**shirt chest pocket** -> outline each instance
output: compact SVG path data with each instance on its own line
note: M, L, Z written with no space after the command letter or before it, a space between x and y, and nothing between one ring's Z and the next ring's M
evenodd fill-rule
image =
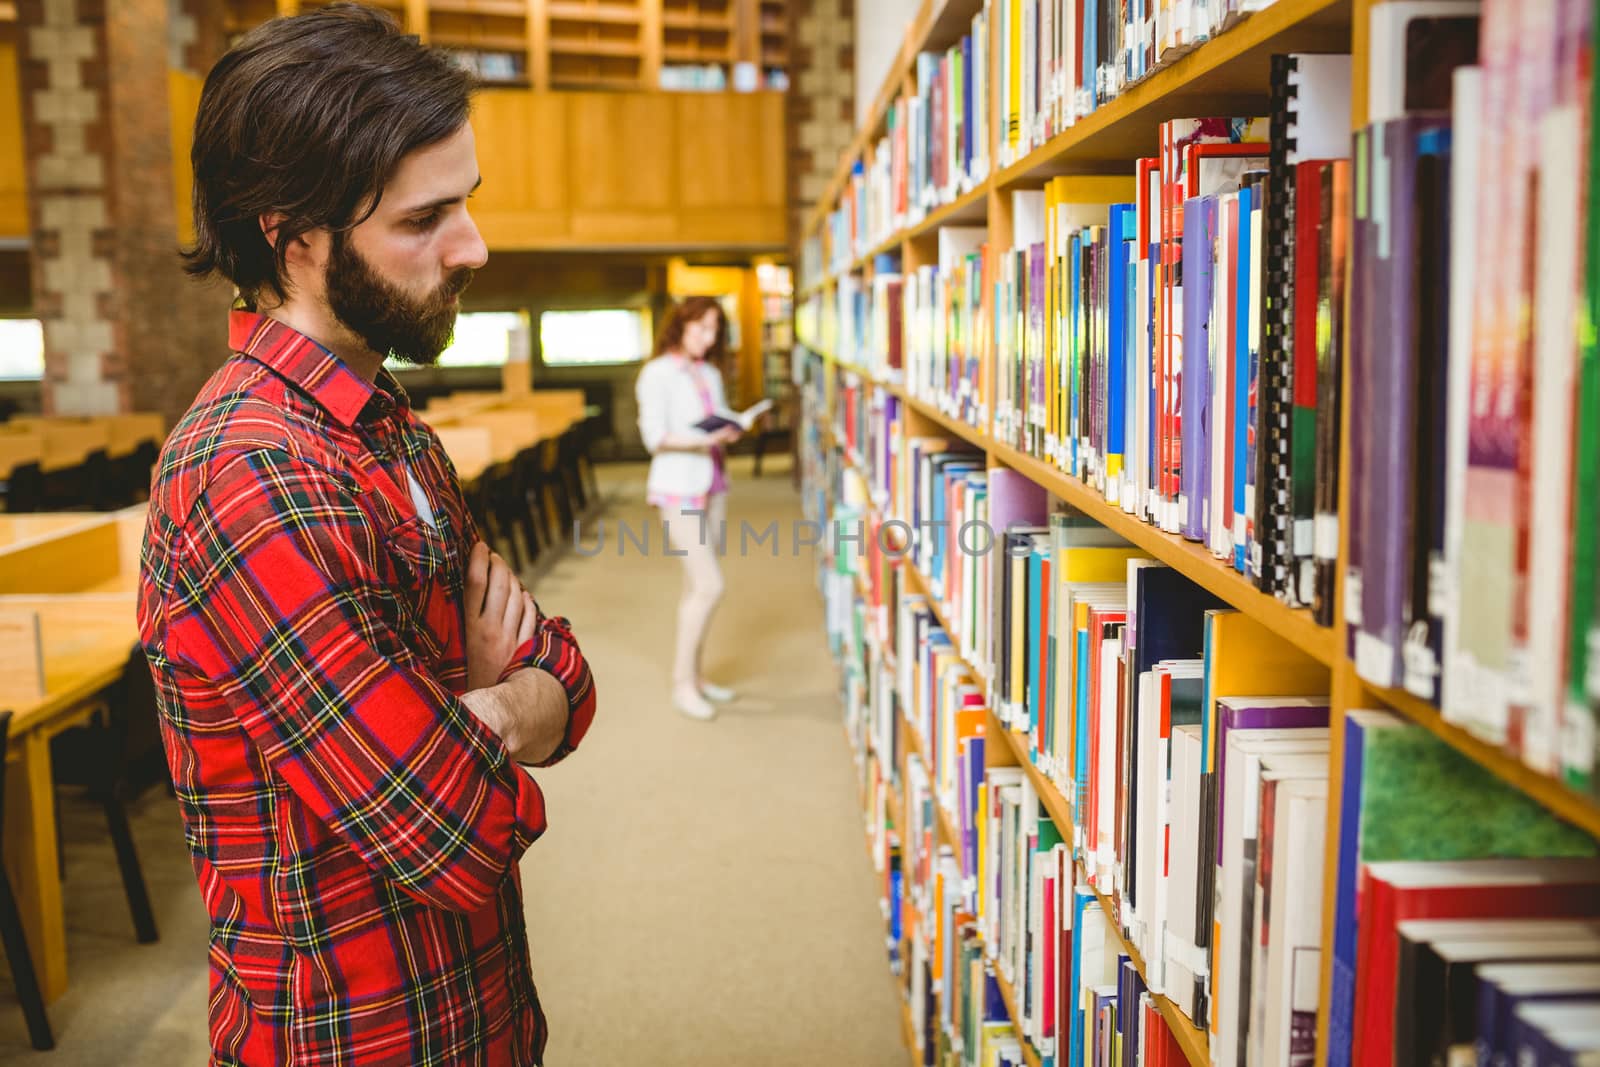
M459 620L453 593L454 579L450 558L440 534L419 517L412 515L391 528L384 539L398 578L397 595L408 616L413 632L405 636L419 641L430 658L437 661L456 645Z

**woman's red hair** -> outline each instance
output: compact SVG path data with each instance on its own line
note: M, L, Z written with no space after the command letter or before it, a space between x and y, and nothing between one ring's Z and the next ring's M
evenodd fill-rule
M709 311L716 311L718 316L718 327L716 337L705 358L709 363L720 368L724 365L727 354L728 326L726 316L720 303L714 298L706 296L691 296L682 299L672 306L665 318L656 340L653 357L681 348L684 330L687 324L698 320Z

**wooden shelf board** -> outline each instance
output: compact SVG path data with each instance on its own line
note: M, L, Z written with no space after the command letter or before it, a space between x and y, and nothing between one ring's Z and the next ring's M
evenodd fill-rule
M733 29L732 16L722 15L709 15L702 13L684 13L662 12L662 26L667 29L709 31L725 33L731 33Z
M1120 95L996 176L998 186L1033 185L1058 174L1093 172L1157 153L1159 124L1168 119L1185 116L1251 113L1265 115L1269 88L1270 56L1276 52L1333 52L1349 50L1352 0L1278 0L1125 90Z
M428 0L427 7L430 14L457 14L512 18L527 18L528 7L524 0Z
M946 845L959 855L962 847L962 840L954 821L934 792L934 805L937 815L937 836L942 844ZM926 755L918 737L916 727L908 721L902 720L904 724L908 756L918 760L926 773L931 785L935 778L934 769Z
M1006 727L990 708L987 725L989 731L1003 736L1011 754L1028 776L1038 797L1065 840L1071 840L1073 820L1070 803L1057 786L1046 777L1031 760L1026 735Z
M900 793L890 776L885 775L886 788L886 809L896 831L903 836L906 825L904 821L903 803L900 797Z
M1018 1012L1015 992L1010 983L996 969L995 978L1026 1061L1030 1067L1041 1067L1042 1063L1039 1055L1022 1033L1021 1018Z
M1497 746L1482 740L1468 731L1444 720L1438 709L1407 691L1377 688L1363 683L1363 688L1378 702L1423 727L1501 779L1592 836L1600 838L1600 801L1571 789L1561 780L1538 772Z
M474 51L525 53L529 44L525 36L504 34L486 33L435 32L430 35L430 44L434 46Z
M851 260L848 270L853 272L865 269L880 255L898 251L903 242L934 235L938 229L947 226L981 223L987 220L987 205L988 183L983 183L953 201L934 210L917 223L881 241L864 254ZM823 281L802 292L814 291L822 286L836 281L838 275L836 271L828 274Z
M551 80L553 86L572 90L603 89L625 91L631 91L640 89L640 79L636 76L629 77L601 75L582 75L561 73L552 71Z
M642 46L637 42L605 40L577 40L552 37L549 41L549 51L553 54L566 55L638 58L642 55Z
M547 5L547 14L550 21L567 21L596 23L639 25L642 21L642 16L638 9L629 7L598 5L593 6L560 0L551 0Z
M662 56L666 62L704 63L723 63L732 62L733 56L731 45L718 49L709 49L698 46L669 46L663 46Z
M988 183L983 183L949 203L932 211L920 221L907 228L903 236L907 241L931 234L943 227L953 225L966 225L987 222L987 207Z
M978 429L949 418L930 405L902 395L908 407L979 448L983 448L1008 467L1017 470L1096 521L1180 572L1241 611L1247 612L1318 661L1332 667L1341 655L1334 629L1315 624L1308 610L1290 607L1255 588L1240 574L1213 557L1206 547L1163 532L1107 502L1089 486L1050 465L997 442Z

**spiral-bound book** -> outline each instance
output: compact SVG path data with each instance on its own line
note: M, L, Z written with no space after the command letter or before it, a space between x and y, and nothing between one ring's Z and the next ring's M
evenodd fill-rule
M1311 477L1313 465L1295 462L1294 440L1309 437L1294 430L1296 353L1294 320L1296 287L1296 167L1304 162L1342 158L1348 155L1348 101L1351 79L1350 55L1279 54L1271 58L1268 173L1263 248L1263 298L1260 328L1259 413L1254 527L1256 541L1253 574L1260 588L1299 605L1298 559L1309 554L1308 538L1295 538L1296 500L1309 501L1310 487L1296 487L1295 479ZM1312 255L1314 250L1305 247L1300 254Z

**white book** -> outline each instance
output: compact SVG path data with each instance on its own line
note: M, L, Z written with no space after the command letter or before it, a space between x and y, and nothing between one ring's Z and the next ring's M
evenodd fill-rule
M1024 250L1034 244L1042 242L1045 236L1045 201L1043 190L1016 190L1012 193L1013 220L1012 249Z
M1187 1017L1194 1020L1197 1007L1197 981L1209 968L1198 959L1197 939L1198 869L1200 850L1200 784L1202 769L1201 726L1186 724L1172 727L1172 816L1169 848L1170 860L1167 903L1168 920L1162 947L1166 967L1168 995Z
M1160 737L1159 724L1161 715L1159 693L1156 689L1156 727L1148 734L1140 733L1140 747L1154 747L1156 760L1154 777L1140 782L1142 792L1147 783L1153 783L1156 797L1155 836L1162 844L1158 867L1154 907L1144 956L1147 970L1146 979L1152 989L1171 996L1165 968L1166 956L1164 949L1170 910L1172 868L1170 848L1166 846L1173 817L1174 799L1171 756L1173 739ZM1204 670L1202 661L1163 661L1157 665L1156 675L1166 674L1173 680L1203 678Z
M1116 755L1118 715L1121 694L1116 682L1122 642L1104 641L1101 645L1099 718L1101 726L1097 756L1098 778L1097 784L1098 808L1094 836L1092 860L1097 886L1105 892L1110 885L1111 870L1115 859L1114 843L1117 811L1114 801L1118 769Z
M1471 657L1462 652L1459 586L1463 536L1470 427L1470 411L1477 248L1469 233L1456 228L1450 247L1450 281L1445 478L1445 561L1435 574L1430 575L1430 612L1441 615L1441 711L1445 720L1460 725L1493 742L1503 741L1505 734L1504 709L1492 706L1483 687L1478 684ZM1462 67L1454 71L1452 127L1451 219L1469 220L1478 218L1481 183L1479 179L1483 82L1481 67Z
M1137 790L1135 801L1136 840L1135 845L1134 898L1137 905L1127 919L1131 921L1130 938L1140 950L1147 963L1151 957L1145 934L1156 915L1155 898L1159 882L1160 851L1157 839L1158 828L1155 789L1142 787ZM1146 671L1139 676L1137 722L1140 737L1155 737L1159 731L1159 703L1154 672ZM1140 783L1153 783L1158 779L1157 745L1140 745L1134 755L1135 773ZM1151 981L1152 976L1146 974L1153 992L1160 992Z
M979 226L946 226L938 230L938 262L941 275L948 278L958 263L970 255L978 254L987 239L987 228Z
M1228 307L1229 286L1226 281L1234 276L1233 248L1228 240L1218 240L1212 314L1208 340L1211 351L1210 366L1211 412L1219 414L1227 411L1231 401L1234 362L1233 353L1227 345L1228 332L1221 326L1231 318L1233 309ZM1208 522L1208 545L1213 555L1224 560L1232 560L1232 503L1225 490L1227 473L1231 468L1230 455L1233 445L1220 418L1214 417L1211 439L1210 492ZM1224 221L1230 212L1237 212L1238 194L1234 192L1222 195L1218 207L1218 233L1224 233Z
M1261 1036L1262 1064L1290 1066L1313 1063L1316 1043L1316 1019L1319 996L1322 899L1328 781L1324 778L1280 782L1277 790L1271 879L1270 942L1268 949L1265 981L1264 1028Z
M1352 82L1352 56L1348 54L1298 54L1293 55L1295 67L1288 75L1290 106L1288 129L1291 147L1287 154L1287 162L1292 165L1311 160L1349 158L1351 142L1349 104Z
M1263 760L1261 779L1255 799L1258 837L1253 906L1252 948L1247 979L1241 981L1241 988L1249 991L1249 1024L1243 1037L1247 1067L1278 1067L1279 1062L1269 1058L1269 1018L1284 1009L1286 1003L1275 995L1273 964L1282 965L1282 893L1287 887L1274 882L1278 873L1275 849L1284 828L1275 821L1288 813L1274 801L1271 811L1265 807L1274 791L1296 782L1317 781L1326 795L1327 762L1307 768L1293 756L1281 758L1269 757ZM1272 836L1267 836L1268 819L1273 821ZM1268 849L1275 850L1268 864Z
M1244 1037L1248 1032L1250 998L1244 995L1246 964L1252 946L1257 820L1256 803L1263 759L1293 757L1306 772L1327 766L1328 731L1323 727L1281 730L1236 730L1229 733L1222 803L1222 857L1214 885L1212 960L1215 995L1211 1005L1213 1039L1212 1058L1217 1067L1244 1067Z
M1530 540L1527 611L1531 624L1520 654L1528 669L1521 758L1542 774L1555 774L1560 765L1560 727L1564 693L1570 562L1574 402L1578 356L1578 283L1582 270L1582 231L1573 221L1582 217L1585 131L1582 108L1570 105L1549 111L1539 123L1539 206L1537 214L1533 341L1533 387Z
M1435 18L1479 14L1482 7L1480 0L1393 0L1371 6L1368 41L1368 122L1375 124L1403 117L1407 112L1405 96L1408 53L1407 25L1418 18Z

